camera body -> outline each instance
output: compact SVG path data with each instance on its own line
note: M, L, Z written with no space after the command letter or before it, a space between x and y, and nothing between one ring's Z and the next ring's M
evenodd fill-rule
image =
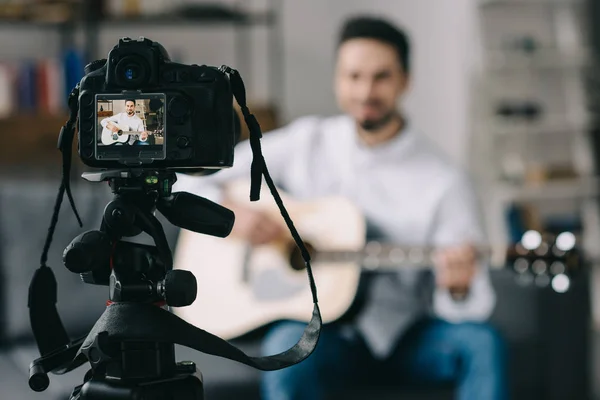
M148 168L178 170L197 170L226 168L233 166L233 152L236 141L235 112L233 108L233 98L228 75L215 67L183 64L171 62L165 49L158 43L142 37L136 41L125 37L109 52L107 60L98 60L88 65L80 83L78 125L78 152L82 161L90 167L111 169L134 168Z

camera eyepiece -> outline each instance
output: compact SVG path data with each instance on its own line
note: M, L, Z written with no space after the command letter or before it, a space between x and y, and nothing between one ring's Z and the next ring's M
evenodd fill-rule
M136 55L129 55L122 58L117 64L115 70L115 80L120 86L135 88L145 85L148 80L150 67L145 59Z

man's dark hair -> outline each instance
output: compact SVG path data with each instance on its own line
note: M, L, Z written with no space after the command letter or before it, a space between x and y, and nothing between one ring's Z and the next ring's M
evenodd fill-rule
M396 50L402 67L405 73L409 73L410 57L410 45L408 37L405 32L388 21L382 18L365 16L360 16L347 19L342 28L339 39L338 47L346 41L351 39L362 38L375 39L393 46Z
M135 99L126 99L125 102L125 104L130 101L134 103L135 106L136 102Z

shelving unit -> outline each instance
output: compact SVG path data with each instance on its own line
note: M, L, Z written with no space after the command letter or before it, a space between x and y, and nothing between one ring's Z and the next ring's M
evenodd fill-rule
M593 132L598 126L598 118L589 106L590 78L595 78L596 63L589 42L589 26L592 22L586 12L587 2L583 0L479 0L478 15L481 41L479 69L472 82L472 116L471 168L480 190L489 239L493 243L503 243L517 239L517 234L528 228L554 232L565 230L574 232L579 239L578 246L586 256L598 260L600 245L600 214L599 210L600 182L597 169L599 154L594 154ZM548 399L588 398L592 388L591 371L596 367L587 338L594 329L600 329L600 270L593 263L586 263L571 291L557 293L532 278L529 288L533 291L530 306L537 310L538 341L549 354L539 360L540 379L529 384L540 386ZM575 312L565 302L576 298L580 316L574 325L565 326L563 317ZM556 345L569 349L557 355ZM515 272L516 282L525 282L519 274Z
M74 12L75 18L63 21L50 21L8 18L0 18L0 26L8 26L15 29L42 28L60 32L60 43L63 49L74 43L74 36L79 31L83 31L86 63L107 56L100 52L98 46L99 36L98 32L105 28L113 28L137 26L141 27L150 26L180 28L229 26L235 29L236 67L250 76L251 62L251 45L248 33L249 28L257 26L269 27L269 91L272 105L279 104L284 97L283 60L282 42L283 38L280 19L281 7L281 0L269 0L266 9L261 11L249 11L245 8L252 2L238 0L230 7L224 6L219 9L212 8L206 10L206 15L196 14L175 9L159 15L139 16L111 16L103 17L94 13L96 0L82 0L78 11Z
M478 12L481 43L479 68L472 84L473 124L471 168L481 192L490 240L494 243L510 241L507 213L513 204L524 204L535 210L544 218L557 214L581 220L584 251L594 257L599 256L600 228L598 212L599 181L596 177L595 156L589 136L598 119L588 108L587 87L595 61L587 40L585 2L581 0L490 0L479 2ZM562 178L552 178L552 169L567 171ZM600 309L597 320L600 326Z
M159 15L133 17L123 16L100 16L89 10L94 10L95 0L82 0L79 9L73 13L74 17L63 21L46 21L26 19L0 18L0 27L7 27L16 31L33 28L42 29L41 36L46 32L55 32L59 34L61 51L74 46L78 35L83 35L82 47L85 51L85 62L107 57L105 52L99 50L100 31L107 29L137 26L142 27L154 26L187 29L198 27L229 27L235 30L234 40L235 62L232 66L242 71L246 82L250 101L252 101L251 92L252 39L249 34L249 28L260 27L268 27L268 103L262 110L262 104L252 108L255 115L263 115L264 125L273 129L277 124L277 106L283 103L284 93L282 35L280 16L281 0L268 0L264 10L250 10L252 2L238 0L231 6L207 12L204 16L200 13L185 13L178 10L167 11ZM32 161L40 159L37 155L45 152L56 151L56 138L61 127L67 119L66 110L55 115L39 114L32 112L19 113L0 120L2 126L19 126L21 130L19 141L15 146L23 150ZM0 164L9 164L13 157L8 152L14 152L8 149L0 153ZM30 143L47 144L41 148L36 148Z

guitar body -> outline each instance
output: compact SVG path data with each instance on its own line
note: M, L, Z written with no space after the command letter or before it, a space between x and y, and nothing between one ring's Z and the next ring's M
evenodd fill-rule
M252 248L244 241L234 237L218 238L182 230L174 256L174 267L194 272L198 284L197 297L194 303L188 307L173 308L173 312L188 322L227 340L232 339L274 321L288 319L307 322L311 318L313 306L306 270L296 270L292 268L289 260L291 236L270 244ZM342 198L327 198L312 202L295 202L282 194L285 206L303 240L311 245L318 251L357 251L365 246L365 222L360 212L349 202ZM330 322L342 317L354 301L360 278L360 267L357 262L338 262L331 266L324 262L311 262L318 291L319 304L324 322ZM286 226L270 193L264 190L259 201L249 205L270 213ZM231 186L228 196L247 203L249 187L245 184Z
M107 128L103 128L101 139L101 142L105 145L111 145L118 142L123 143L127 143L132 136L136 141L147 142L150 136L156 133L162 133L162 129L159 130L149 131L147 136L144 138L141 137L141 131L130 131L128 126L124 126L124 129L121 129L119 125L119 132L116 133Z
M270 244L251 248L247 242L235 237L219 238L182 230L174 256L174 268L191 271L196 277L198 286L196 300L191 306L172 309L174 313L193 325L229 340L237 337L275 321L288 319L306 322L311 318L313 305L306 270L302 268L303 264L291 259L293 243L290 234ZM436 252L434 247L410 246L381 242L365 243L366 224L361 212L345 198L333 197L303 202L295 201L280 193L286 207L302 239L312 248L312 264L323 323L333 322L346 314L356 297L362 269L393 272L406 268L431 268ZM539 243L525 247L521 242L507 247L503 244L496 246L484 245L476 247L475 252L492 268L503 268L509 265L523 278L546 277L549 284L551 276L577 270L579 263L576 247L560 248L553 237L544 239L540 238ZM289 232L272 197L268 190L262 190L260 202L248 203L249 182L231 184L226 190L226 197L271 214Z
M118 126L119 131L115 133L111 130L105 127L103 128L101 136L101 140L102 144L107 145L111 145L115 143L126 143L129 139L129 126Z

